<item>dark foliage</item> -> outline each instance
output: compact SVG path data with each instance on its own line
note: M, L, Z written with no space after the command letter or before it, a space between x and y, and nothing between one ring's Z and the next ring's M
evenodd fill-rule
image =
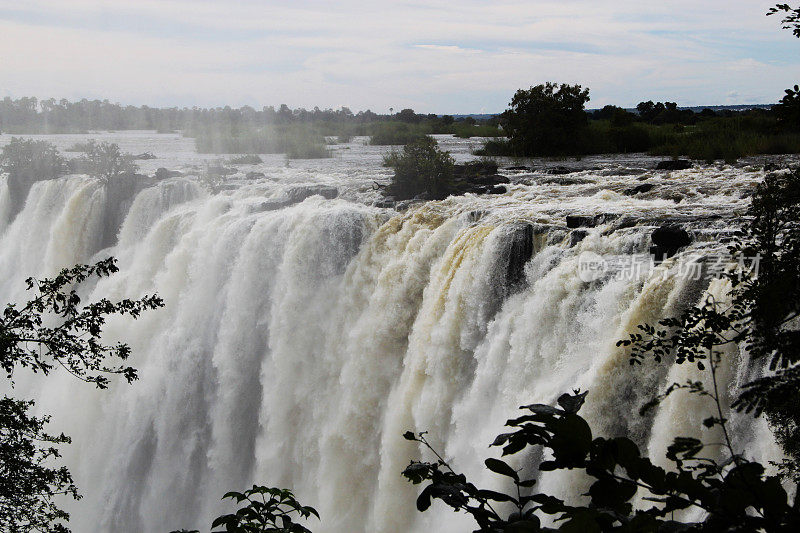
M784 17L781 22L783 29L791 30L795 37L800 38L800 7L794 8L787 4L777 4L775 7L771 8L767 14L768 16L780 13L785 13Z
M31 401L20 401L5 396L0 401L0 530L17 533L39 531L68 532L63 523L69 519L69 515L55 505L54 498L59 495L67 495L76 499L80 498L67 467L52 468L53 462L61 456L56 445L69 443L70 439L63 434L56 436L47 434L43 429L50 417L37 418L29 415L28 411L35 403Z
M211 528L219 528L213 533L311 533L309 529L297 522L297 518L306 519L313 515L319 519L319 514L313 507L300 505L291 491L285 489L264 487L255 485L250 489L243 492L227 492L222 499L231 499L244 506L239 509L234 513L220 516L213 521ZM180 530L171 533L199 533L195 531Z
M77 378L105 389L109 384L108 374L122 374L129 383L137 378L135 368L122 365L109 366L107 359L127 360L131 350L127 344L104 345L101 341L102 328L110 315L126 315L137 318L142 311L164 306L159 296L146 296L138 300L125 299L114 303L106 299L83 305L74 286L91 277L104 277L118 271L115 260L110 257L93 265L78 265L69 269L63 269L55 278L39 280L29 278L26 282L28 290L34 291L34 297L24 305L8 304L0 318L0 365L12 381L15 371L21 367L47 375L58 365ZM51 317L57 319L57 325L48 325Z
M509 139L508 146L515 155L533 156L542 155L571 155L579 152L578 137L589 122L584 108L589 99L589 90L577 85L557 84L548 82L532 87L527 90L518 90L510 102L509 107L501 116L501 123Z
M135 369L122 365L108 365L107 359L127 360L131 350L127 344L104 345L101 341L102 330L108 316L126 315L136 318L142 311L161 307L164 303L156 296L146 296L138 300L122 300L114 303L104 298L95 303L83 304L74 287L91 277L105 277L118 270L113 257L92 265L79 265L62 271L52 279L36 280L30 277L26 282L28 290L34 291L34 297L23 306L8 303L0 319L0 363L12 385L15 372L22 368L47 375L58 365L77 378L101 388L108 387L108 374L122 374L129 383L137 378ZM69 443L70 439L64 435L54 436L45 433L44 427L50 417L35 418L26 413L34 402L21 401L4 396L0 402L0 519L0 530L18 533L37 531L66 532L69 515L55 506L54 497L60 495L79 497L67 467L54 467L53 463L60 455L56 445Z
M779 103L772 108L778 118L782 123L786 127L793 130L800 130L800 86L796 85L794 87L786 90L785 95Z
M559 532L647 532L792 531L800 526L800 514L792 507L778 478L765 475L763 465L740 458L721 464L702 455L706 445L696 439L678 437L668 449L667 458L675 464L675 470L667 471L642 456L636 444L628 438L593 438L589 425L578 413L586 394L577 392L558 398L559 407L537 404L520 407L528 413L507 422L512 431L499 435L491 445L503 448L503 456L516 454L532 446L541 448L548 458L539 463L539 471L582 470L591 480L587 505L574 505L546 493L534 493L535 479L522 478L519 471L500 459L486 459L487 469L510 479L515 487L511 494L477 488L462 474L457 474L428 443L424 435L407 432L404 438L419 442L433 451L437 462L412 462L402 474L414 484L427 483L417 499L417 508L423 512L437 499L454 509L471 514L478 526L477 533L557 531L541 525L539 515L553 515ZM682 523L673 519L673 513L690 508L700 509L708 515L701 523ZM634 509L632 502L637 493L655 505L644 509Z
M394 167L394 176L387 192L397 199L407 199L422 194L427 194L431 200L445 197L450 189L453 177L454 161L450 154L439 149L437 143L433 138L426 136L417 139L405 145L402 152L389 154L384 161L384 165Z
M83 146L84 155L69 161L70 171L77 173L84 173L105 180L110 180L125 175L130 175L136 172L137 168L132 155L122 153L118 145L114 143L98 142L91 140Z
M8 174L11 179L24 180L30 182L54 178L63 175L66 171L65 161L61 156L55 146L50 143L43 141L13 137L0 153L0 171Z
M13 137L0 153L0 173L7 174L9 193L11 197L12 216L21 210L28 192L35 182L57 178L67 172L66 160L61 156L55 146L47 142Z

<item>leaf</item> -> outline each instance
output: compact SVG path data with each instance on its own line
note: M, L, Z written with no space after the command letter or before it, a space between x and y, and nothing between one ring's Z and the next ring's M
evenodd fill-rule
M532 404L528 405L519 407L522 409L527 409L537 414L554 415L562 413L561 410L552 406L543 404Z
M517 500L513 497L509 495L502 493L490 490L485 489L477 490L476 496L480 498L501 502L512 502L517 503Z
M518 481L519 479L517 472L505 462L498 459L489 458L485 460L485 464L488 469L496 473L506 476L510 477Z
M423 512L429 508L431 504L431 484L422 491L417 499L416 504L418 511Z
M574 394L563 394L558 398L557 403L568 413L574 414L578 412L585 401L588 391L580 393L576 390Z

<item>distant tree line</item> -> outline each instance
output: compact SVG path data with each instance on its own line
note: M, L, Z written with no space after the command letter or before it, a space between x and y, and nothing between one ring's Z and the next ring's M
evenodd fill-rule
M338 109L302 108L292 109L283 103L278 108L266 106L259 110L249 106L234 108L229 106L210 108L187 107L155 108L144 105L139 107L130 105L125 106L105 100L90 100L84 99L74 102L63 99L39 99L32 97L14 99L6 97L0 101L0 133L76 133L94 130L155 130L159 131L190 130L205 126L240 127L302 123L309 124L364 124L383 121L394 121L407 124L436 123L446 127L458 122L475 126L479 121L471 117L461 117L457 119L449 115L419 114L408 108L395 113L377 114L369 110L354 113L347 106Z

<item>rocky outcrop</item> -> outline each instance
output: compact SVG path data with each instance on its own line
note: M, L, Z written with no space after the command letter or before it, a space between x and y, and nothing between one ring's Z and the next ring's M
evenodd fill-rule
M106 193L106 201L103 218L103 234L100 249L112 246L116 243L118 233L128 213L129 209L138 193L154 184L155 180L148 176L135 173L125 173L107 178L105 185Z
M506 286L508 292L512 292L521 286L525 279L524 267L533 255L534 251L534 227L530 224L521 224L513 228L509 234L508 243L508 261L506 271Z
M633 196L638 194L647 192L653 189L655 185L650 183L644 183L624 190L622 194L629 196Z
M681 170L685 170L693 167L692 163L689 160L678 159L674 160L667 160L659 162L656 167L657 170L666 170L670 171Z
M320 185L308 185L304 186L297 186L292 188L287 191L287 196L289 199L290 203L297 203L301 202L307 198L312 196L319 195L327 199L335 199L338 195L338 189L332 186Z
M568 215L566 218L566 222L567 228L573 229L578 228L594 227L598 225L604 224L618 217L618 215L607 213L602 214L592 215Z
M653 231L651 235L652 246L650 248L650 253L654 256L656 261L659 262L676 254L679 249L692 243L692 239L689 233L681 227L676 225L666 225L660 227Z
M163 167L159 167L155 172L154 177L155 179L160 180L166 179L174 177L179 177L183 175L181 172L173 170L169 170Z

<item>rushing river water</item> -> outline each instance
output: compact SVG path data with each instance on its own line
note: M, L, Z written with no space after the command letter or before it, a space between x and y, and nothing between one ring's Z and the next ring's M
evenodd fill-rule
M229 507L219 501L222 494L254 483L291 488L303 503L317 507L323 519L311 529L326 532L471 531L469 518L437 506L422 515L413 506L418 489L399 475L409 460L428 456L400 436L405 430L428 431L430 441L476 484L502 489L502 479L485 471L482 459L498 452L487 447L521 404L553 402L560 393L577 388L590 390L583 413L598 435L630 434L655 457L662 457L673 435L698 436L709 405L677 393L650 417L638 416L639 406L664 385L693 376L689 366L653 365L631 369L627 351L614 345L639 323L651 322L691 305L707 290L723 295L723 284L685 276L680 257L714 253L748 205L747 195L764 174L759 166L703 166L676 172L652 171L656 160L642 156L585 159L579 162L536 162L538 171L505 171L512 181L506 194L458 197L416 205L404 212L375 207L381 197L373 182L386 183L391 172L380 165L386 148L367 146L363 137L335 147L333 159L288 162L281 156L266 156L263 165L240 165L223 191L211 195L192 176L215 157L195 154L191 139L145 132L44 136L62 148L90 137L119 143L124 152L152 152L158 159L139 162L142 174L164 166L187 175L161 181L125 199L99 181L80 175L36 183L14 219L5 180L0 186L0 301L23 301L25 277L50 275L62 267L114 255L121 272L81 290L89 297L125 298L158 292L167 307L132 320L110 320L106 336L130 343L141 380L97 392L61 372L42 380L19 375L16 395L37 398L37 410L53 415L52 427L74 437L64 455L85 498L69 507L75 532L163 532L186 527L207 530L212 518ZM653 228L667 221L683 223L695 240L683 255L638 275L609 275L588 283L578 274L578 258L585 251L620 260L647 255ZM735 441L752 458L771 461L781 457L763 420L734 420ZM543 476L541 486L556 493L582 492L584 480L565 472ZM730 353L722 367L730 393L753 372ZM336 200L313 195L295 204L285 200L311 184L337 187ZM596 228L567 230L565 216L611 214ZM478 142L442 137L439 142L463 162ZM585 169L562 177L545 173L540 167L567 164ZM632 197L623 192L645 182L655 187ZM511 458L523 467L525 456Z

